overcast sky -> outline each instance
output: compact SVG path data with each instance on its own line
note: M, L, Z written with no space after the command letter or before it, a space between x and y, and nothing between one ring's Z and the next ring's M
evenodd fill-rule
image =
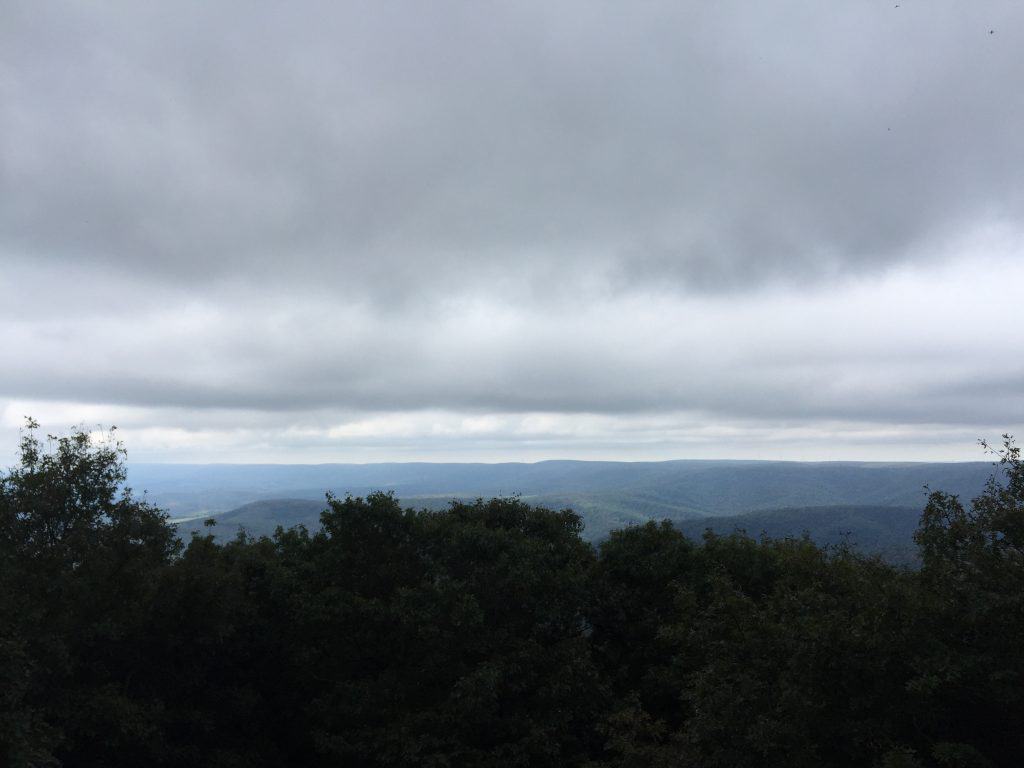
M1024 428L1024 3L1006 2L536 2L52 2L0 0L0 458L13 461L18 425L31 413L49 429L116 423L134 461L534 460L548 458L980 459L974 440Z

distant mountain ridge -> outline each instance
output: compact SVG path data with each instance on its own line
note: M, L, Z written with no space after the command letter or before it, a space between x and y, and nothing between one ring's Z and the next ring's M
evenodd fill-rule
M268 525L275 514L307 520L316 506L315 523L326 493L364 495L376 490L390 490L409 506L444 506L450 499L517 495L534 504L578 510L585 520L587 538L599 539L615 528L651 520L682 521L774 510L834 507L923 508L927 487L971 498L979 493L994 469L988 462L950 463L791 462L682 460L663 462L548 461L531 464L434 464L426 463L290 465L179 465L129 464L129 485L176 518L214 515L225 526L244 517ZM278 513L266 505L238 511L247 504L286 500ZM315 502L311 507L296 506L301 501Z

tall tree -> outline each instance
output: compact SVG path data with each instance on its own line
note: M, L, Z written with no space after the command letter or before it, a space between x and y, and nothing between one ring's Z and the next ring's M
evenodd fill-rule
M146 634L145 617L157 586L161 568L169 564L179 547L174 530L163 513L135 497L125 485L124 449L111 432L99 441L83 429L44 441L37 435L38 423L28 420L20 443L20 463L0 478L0 566L9 585L2 605L7 665L13 665L17 680L0 704L8 709L3 718L19 717L25 723L5 745L11 764L41 764L67 753L86 758L102 740L104 752L118 746L126 759L149 752L145 745L157 731L159 700L133 687L133 673L143 670L149 661L139 636Z
M940 492L931 493L916 536L922 555L921 585L923 645L917 660L917 675L910 686L917 698L917 717L926 726L928 749L944 765L1012 765L1024 754L1024 615L1024 466L1018 446L1006 435L1002 447L994 450L999 466L983 493L966 506L955 496Z

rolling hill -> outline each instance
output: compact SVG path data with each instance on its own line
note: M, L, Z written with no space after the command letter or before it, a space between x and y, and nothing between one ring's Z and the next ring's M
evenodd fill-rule
M911 507L830 506L826 507L790 508L678 522L677 526L691 539L700 540L706 529L723 536L737 531L753 537L765 535L771 538L799 537L806 533L818 545L836 545L846 543L863 553L879 555L890 562L909 565L917 563L917 551L913 539L922 509Z
M852 510L902 508L919 512L926 499L926 486L970 498L979 493L994 467L988 463L906 463L709 461L603 462L551 461L527 464L212 465L129 465L129 481L136 491L146 491L147 498L183 522L182 530L200 527L199 518L216 517L218 536L234 532L240 524L255 533L271 532L276 525L304 524L315 528L326 493L364 495L375 490L391 490L408 506L438 508L452 500L518 494L531 503L578 510L584 518L587 538L600 539L616 528L652 520L692 521L782 510L815 510L805 527L814 531L825 508ZM758 529L752 517L747 528Z

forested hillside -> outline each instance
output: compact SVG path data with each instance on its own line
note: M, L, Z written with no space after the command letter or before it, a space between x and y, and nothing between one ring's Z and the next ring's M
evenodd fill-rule
M922 567L907 570L841 547L822 549L808 538L754 539L736 534L690 538L668 522L616 530L596 547L582 538L580 516L508 499L453 504L445 510L404 509L390 492L330 500L317 526L219 542L201 532L181 544L165 513L124 490L123 450L78 432L45 445L29 429L21 444L21 463L0 479L0 733L0 764L14 766L540 766L901 767L1018 766L1024 745L1024 462L1008 440L997 477L970 506L937 490L927 498L915 532Z
M527 464L214 465L129 465L129 483L176 518L216 517L223 522L216 530L234 533L239 522L257 531L272 532L270 505L238 510L250 503L284 499L316 502L308 508L315 524L326 494L362 496L378 490L392 491L404 501L418 507L443 508L449 501L517 495L533 505L574 509L583 519L585 537L596 542L618 527L665 519L678 521L774 509L829 506L922 507L927 497L926 486L970 498L980 493L991 470L989 463L905 463L722 461L612 462L549 461ZM298 506L283 506L280 524L286 525Z
M753 537L766 536L770 538L799 538L805 534L819 546L845 546L868 555L878 555L888 562L911 565L919 561L914 537L921 515L921 508L903 507L830 506L826 507L790 508L680 522L676 528L692 539L699 539L708 529L721 536L737 532Z
M776 509L749 513L674 521L677 528L691 539L699 540L707 529L725 535L737 531L756 537L763 534L773 538L799 537L805 533L818 545L843 544L869 555L880 555L889 562L914 565L917 561L917 549L913 539L920 516L920 507L825 506ZM252 536L272 536L277 527L289 528L300 524L312 530L318 527L321 514L328 506L327 502L303 499L272 499L250 503L209 518L198 516L175 524L180 536L187 538L191 532L209 534L222 543L237 536L241 530ZM420 509L445 510L452 503L444 499L415 497L400 500L403 504ZM586 514L580 514L583 525L582 538L598 543L612 531L588 523ZM647 522L646 516L638 516L635 524ZM462 499L461 504L473 501Z

